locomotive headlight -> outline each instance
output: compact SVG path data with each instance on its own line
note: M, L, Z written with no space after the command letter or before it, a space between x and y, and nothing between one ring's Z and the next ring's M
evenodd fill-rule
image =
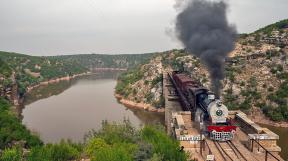
M217 116L222 116L223 115L223 111L221 110L217 110L216 113Z

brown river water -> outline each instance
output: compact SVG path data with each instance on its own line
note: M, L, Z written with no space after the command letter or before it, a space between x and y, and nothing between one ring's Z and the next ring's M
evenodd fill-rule
M71 139L72 141L79 142L83 141L83 137L89 130L101 128L101 122L104 120L119 122L123 121L123 119L129 119L134 126L139 127L145 124L164 124L164 114L154 113L148 112L141 110L128 109L118 102L114 95L114 88L116 84L117 72L96 73L96 75L86 76L69 81L63 81L59 83L39 87L26 96L25 101L25 106L21 111L22 122L31 130L39 134L41 139L46 143L51 142L58 142L62 139Z
M106 72L89 76L85 76L69 81L62 81L62 82L39 87L26 96L25 101L25 107L20 111L23 123L34 132L38 133L44 142L57 142L63 139L70 139L77 142L82 142L85 134L92 129L100 129L102 120L121 122L124 118L128 118L134 126L139 127L145 124L164 124L164 114L153 113L141 110L129 109L118 103L117 99L114 96L114 88L116 84L116 79L119 73L117 72ZM266 125L262 125L277 133L280 137L278 144L282 149L281 156L287 160L288 160L288 128L280 128Z
M275 133L278 134L280 139L277 141L277 145L281 147L281 152L280 154L283 159L284 157L284 160L288 161L288 128L282 128L269 125L259 124L262 126L267 128L271 130Z

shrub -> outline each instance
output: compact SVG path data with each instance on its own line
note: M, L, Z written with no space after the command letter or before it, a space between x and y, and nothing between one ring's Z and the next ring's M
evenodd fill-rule
M240 86L243 86L241 87L245 86L245 82L243 81L241 81L240 84Z
M81 151L78 149L80 149L79 146L81 145L77 145L70 142L66 142L62 140L59 144L48 144L44 146L33 147L27 158L28 161L53 161L61 161L74 160L79 159Z
M160 131L150 126L147 126L142 129L141 133L144 140L152 144L154 153L159 154L163 156L163 160L168 161L176 161L174 160L180 161L184 161L187 159L187 155L183 152L179 151L179 142L174 140L173 140L166 135L165 131Z
M116 143L120 143L124 142L129 143L133 143L139 140L139 131L137 131L135 127L134 128L129 120L124 120L122 124L112 123L105 121L102 122L102 127L101 129L97 131L93 130L89 131L85 136L85 140L88 141L93 138L99 138L103 139L106 143L110 145Z
M151 83L152 87L159 83L160 82L164 81L163 80L163 76L161 73L161 75L153 79Z
M133 155L136 149L137 149L137 145L136 144L121 142L123 143L113 143L110 145L107 144L104 139L98 138L92 138L89 142L86 149L86 153L90 156L92 161L132 161L133 159Z
M271 85L268 89L269 92L273 92L274 90L274 89Z
M22 125L20 120L12 113L11 113L9 109L10 105L5 99L1 98L0 99L0 144L0 148L4 148L14 141L21 141L21 140L26 142L25 146L30 147L41 145L42 145L42 143L38 136L32 135L28 129L23 125Z
M22 153L19 148L14 148L16 147L9 149L5 149L2 154L0 158L0 161L20 161L21 159Z

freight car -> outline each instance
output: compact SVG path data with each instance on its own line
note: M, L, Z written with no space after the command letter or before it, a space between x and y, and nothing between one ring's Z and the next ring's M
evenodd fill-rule
M170 75L171 80L180 98L183 110L187 111L191 111L192 117L195 123L199 124L199 129L207 134L212 140L225 141L233 139L234 135L236 131L236 126L232 125L230 120L228 118L228 110L226 106L222 104L221 100L217 99L214 94L206 88L202 86L200 82L188 76L187 74L175 71L168 75Z

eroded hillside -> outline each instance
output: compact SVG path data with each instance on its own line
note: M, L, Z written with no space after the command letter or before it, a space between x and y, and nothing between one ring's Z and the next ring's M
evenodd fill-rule
M222 82L223 86L221 96L227 106L231 109L240 109L253 116L254 120L262 121L264 114L275 121L281 121L288 120L288 105L287 107L288 94L288 26L275 24L273 29L269 26L254 33L240 36L237 41L235 50L230 54L225 63L225 78ZM184 71L201 82L205 87L210 88L211 84L209 78L209 74L206 69L197 58L184 52L183 50L172 50L161 54L154 58L148 63L133 71L128 72L120 77L116 89L116 93L123 95L126 99L150 104L157 108L163 107L163 103L161 83L163 71L172 70L180 70Z

